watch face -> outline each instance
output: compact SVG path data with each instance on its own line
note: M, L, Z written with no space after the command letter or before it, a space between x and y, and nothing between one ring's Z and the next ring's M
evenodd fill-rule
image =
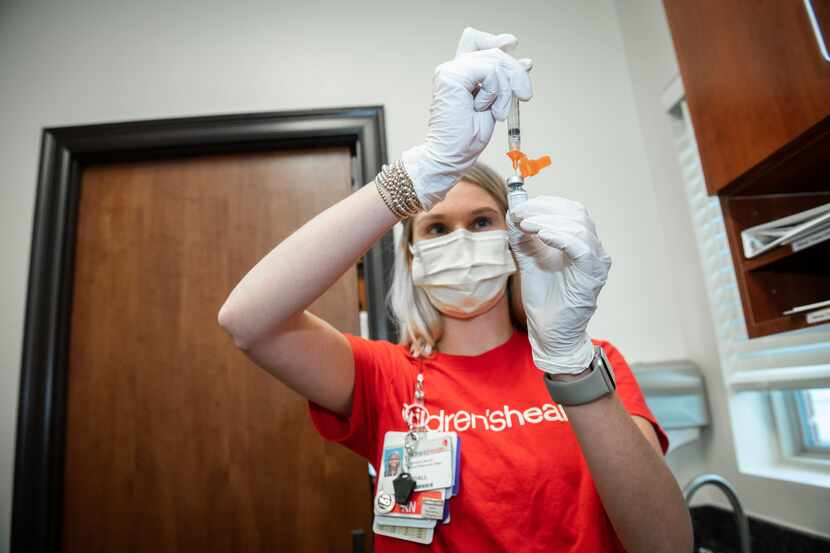
M613 367L608 360L603 348L600 346L598 346L599 352L596 361L602 364L602 367L596 367L601 370L607 375L610 380L610 384L613 390L616 388L616 382Z

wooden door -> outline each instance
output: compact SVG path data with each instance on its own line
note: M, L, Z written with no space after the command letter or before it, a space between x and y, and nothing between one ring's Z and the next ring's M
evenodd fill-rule
M830 111L830 63L824 61L803 0L663 0L694 126L707 188L711 194L729 192L729 185L761 162L823 122L825 129ZM825 39L830 41L830 0L812 0L818 22L823 26ZM815 164L824 164L830 149L826 136ZM812 177L819 173L826 179L826 171L806 171ZM805 141L816 142L811 135ZM808 185L805 190L816 190Z
M351 529L370 531L370 502L366 462L343 448L321 440L310 425L306 401L252 363L217 324L217 312L232 288L260 258L308 219L351 193L351 158L347 147L238 154L91 166L83 174L78 219L68 376L66 448L62 543L66 552L228 552L351 551ZM344 331L358 333L358 288L355 269L350 270L309 309Z

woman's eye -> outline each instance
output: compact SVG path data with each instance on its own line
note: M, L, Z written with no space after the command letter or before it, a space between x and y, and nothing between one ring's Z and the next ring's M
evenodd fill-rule
M492 223L489 217L482 216L475 219L473 223L474 228L478 229L485 228L489 227Z
M444 224L439 223L435 223L426 228L426 233L429 235L441 234L441 233L445 232L446 228Z

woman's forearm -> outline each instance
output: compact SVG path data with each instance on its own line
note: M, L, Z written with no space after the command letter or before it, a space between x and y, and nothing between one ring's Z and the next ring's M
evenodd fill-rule
M219 312L219 324L229 332L240 347L246 347L304 310L337 281L397 220L381 199L374 184L370 183L316 216L275 247L248 272L232 291Z
M691 552L693 541L690 517L680 490L666 463L651 445L616 396L613 394L584 405L565 407L568 418L579 442L604 507L628 553Z

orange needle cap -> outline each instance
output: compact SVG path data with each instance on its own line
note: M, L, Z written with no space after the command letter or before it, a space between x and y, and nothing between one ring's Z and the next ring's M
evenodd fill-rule
M544 168L552 164L549 156L545 155L535 160L530 160L525 156L520 159L519 164L519 169L522 176L526 178L537 174Z

